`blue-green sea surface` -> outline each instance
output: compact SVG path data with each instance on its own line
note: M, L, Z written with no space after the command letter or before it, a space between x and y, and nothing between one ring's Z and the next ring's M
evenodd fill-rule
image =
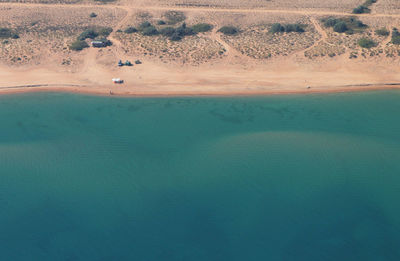
M399 261L400 255L400 91L291 96L203 98L125 98L46 93L0 96L0 261L34 260L47 261L123 261L127 260L150 261L340 261Z

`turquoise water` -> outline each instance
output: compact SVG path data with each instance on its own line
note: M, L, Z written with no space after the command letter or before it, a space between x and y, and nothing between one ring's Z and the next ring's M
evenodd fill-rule
M373 261L400 260L400 117L400 91L292 96L218 98L116 98L47 93L0 96L0 260L82 261L131 260L193 261L236 260L260 261L369 260Z

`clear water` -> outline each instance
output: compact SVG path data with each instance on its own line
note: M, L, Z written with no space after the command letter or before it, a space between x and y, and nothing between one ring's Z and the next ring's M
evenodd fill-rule
M48 93L0 96L0 260L8 261L31 260L81 260L198 261L230 260L307 261L369 260L373 261L400 260L400 91L318 95L222 98L117 98Z

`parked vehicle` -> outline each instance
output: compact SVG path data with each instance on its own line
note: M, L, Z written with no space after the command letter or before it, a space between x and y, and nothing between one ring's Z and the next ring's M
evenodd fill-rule
M114 78L112 79L113 83L117 84L121 84L125 82L121 79L119 78L118 78Z

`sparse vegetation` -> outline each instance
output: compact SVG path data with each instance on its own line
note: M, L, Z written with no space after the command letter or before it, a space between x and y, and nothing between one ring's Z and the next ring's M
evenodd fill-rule
M129 27L125 29L124 32L128 34L131 34L137 32L139 31L134 27Z
M0 59L2 63L10 65L16 63L18 57L22 58L18 65L37 64L50 55L55 55L61 60L65 59L70 61L70 67L75 66L82 57L70 49L70 46L83 31L90 29L99 30L96 28L109 27L114 27L118 25L118 19L115 17L123 17L124 11L119 9L114 10L111 8L91 7L73 8L67 4L77 0L57 0L49 2L54 3L66 4L63 8L54 8L50 5L31 8L25 7L20 7L10 10L1 9L0 11L3 22L0 27L5 27L11 29L11 37L0 40ZM98 16L97 18L90 18L91 12L95 12ZM2 40L8 40L9 44L1 46ZM18 12L18 17L14 17L13 12ZM14 41L12 37L17 38L19 34L20 39ZM9 23L5 22L8 18L12 19ZM28 4L32 0L26 0ZM40 1L43 3L49 0ZM89 40L85 41L90 45Z
M192 26L192 30L196 33L204 32L208 32L208 31L212 30L213 26L211 24L203 23L198 23L200 24L196 24Z
M84 49L84 48L88 48L89 46L86 42L86 41L81 40L78 40L74 41L74 42L70 44L69 48L72 50L76 51L80 51Z
M297 51L299 51L307 48L317 41L320 36L315 30L308 30L302 34L294 33L280 33L274 34L270 33L271 24L264 23L242 28L240 32L240 37L233 35L234 36L226 35L222 35L221 38L244 55L257 59L268 59L279 56L285 56Z
M215 59L224 59L231 56L233 52L223 52L225 41L235 50L234 55L252 57L256 59L285 56L295 53L310 59L335 57L346 56L357 49L359 58L363 58L360 46L367 48L364 42L357 43L362 36L379 44L379 48L363 49L368 58L373 51L375 56L384 58L387 53L400 58L400 36L395 33L392 38L390 24L396 24L389 17L367 16L326 16L323 26L329 27L322 36L307 17L318 20L321 14L291 13L287 15L268 13L268 17L262 13L237 13L228 11L214 12L203 11L199 12L184 11L187 19L178 18L171 22L162 11L151 10L144 17L144 11L134 9L128 19L124 19L127 11L122 8L103 8L99 6L76 8L66 7L62 10L48 6L45 12L42 7L33 10L21 6L21 14L17 17L13 14L14 10L2 10L3 17L3 26L11 29L11 36L0 36L3 60L6 65L14 57L21 57L21 64L36 63L35 59L42 59L47 53L58 54L60 60L71 56L71 67L80 64L83 58L68 51L70 44L79 35L81 39L86 39L86 43L91 46L89 39L102 39L111 33L106 27L121 29L114 37L123 44L125 50L135 57L146 57L146 59L159 59L164 63L191 64L199 64ZM324 7L327 13L351 12L352 8L366 0L347 2L334 10ZM114 54L110 52L98 53L99 62L107 63ZM398 8L387 10L381 5L377 5L377 14L393 14ZM201 34L222 23L222 25L214 29L219 31L218 39L209 33ZM13 40L12 36L16 31L21 35L21 40ZM388 36L393 42L388 44L381 44ZM371 30L357 18L372 26ZM221 29L223 25L228 25L231 30ZM11 24L6 21L11 18L17 20ZM50 10L55 13L48 17L46 12ZM224 14L230 15L222 19L217 16ZM33 2L50 0L23 0ZM301 34L294 33L302 30L306 31ZM357 33L355 36L345 34ZM120 26L124 20L125 26ZM280 22L276 26L273 22ZM46 17L51 22L47 23ZM76 43L71 49L75 49ZM35 12L39 12L37 17Z
M102 28L94 29L88 29L83 32L78 36L76 41L74 42L69 46L71 50L79 51L85 48L89 47L85 40L90 39L103 42L106 46L111 46L112 42L107 39L107 36L109 36L113 30L111 27L100 27Z
M301 33L305 31L303 27L304 27L304 25L298 24L289 24L283 25L279 23L273 23L269 31L270 33L274 33L287 32L287 33L292 32L296 32Z
M178 33L174 32L170 37L169 39L172 41L178 41L182 40L182 35L181 37Z
M378 35L383 36L387 36L391 33L385 28L382 28L375 30L375 33Z
M178 41L182 39L186 36L194 35L195 33L192 28L189 27L188 28L184 22L181 26L175 29L170 27L168 29L164 30L164 35L168 36L169 34L169 39L173 41Z
M159 34L158 30L153 26L151 25L143 29L142 30L142 34L146 36L151 36Z
M220 32L226 35L236 35L239 31L240 30L236 27L232 26L224 26L222 27L217 31Z
M143 22L138 26L140 27L138 27L140 31L142 31L147 28L152 26L152 24L150 22L146 21L144 22Z
M339 21L341 22L336 23L333 28L334 31L340 33L342 33L346 32L349 28L348 28L346 23L343 21Z
M142 23L138 26L139 30L142 34L143 35L147 36L151 36L159 34L159 33L156 27L151 24L150 22L146 21ZM132 30L134 30L133 28ZM132 32L133 34L133 31Z
M79 41L83 41L87 39L93 39L99 36L99 33L92 29L87 29L89 30L86 30L79 35L78 38Z
M98 30L98 34L101 36L105 36L106 37L110 35L112 33L113 29L110 27L103 27Z
M284 28L280 23L276 23L272 24L272 25L269 31L271 33L275 33L284 32L285 29Z
M140 30L143 35L148 36L152 36L160 34L168 38L173 41L178 41L182 39L186 36L188 36L196 34L198 30L203 31L207 29L209 29L204 26L195 27L197 31L194 30L193 27L187 27L185 22L180 26L176 28L169 26L162 28L159 30L149 22L143 22L143 23L139 25Z
M354 17L336 18L331 17L321 20L323 23L325 27L332 27L335 32L341 33L345 33L349 34L361 32L366 28L368 27L367 25L361 22L361 21Z
M395 44L396 45L400 45L400 34L397 28L393 28L392 32L392 36L391 43Z
M326 27L334 27L339 21L339 20L331 17L327 19L325 21L323 20L325 28Z
M353 9L353 13L356 14L370 13L372 11L369 8L371 5L377 2L377 0L366 0L363 4Z
M3 39L7 38L18 39L19 37L19 35L13 32L11 29L7 28L0 28L0 38L4 38Z
M368 48L376 47L377 45L377 43L371 39L367 38L360 38L362 39L358 40L358 44L360 47L370 49Z
M369 13L372 11L369 8L363 5L361 5L353 9L353 14L360 14L365 13Z
M170 37L175 33L175 28L171 27L164 27L166 28L162 28L160 31L160 32L163 36Z
M111 34L111 32L114 30L110 27L100 27L102 28L94 29L88 29L83 32L79 35L77 39L82 41L88 39L94 39L99 36L106 37Z
M194 35L195 33L191 27L187 27L185 23L183 23L180 27L176 28L176 33L180 36L182 37L187 36Z
M166 23L170 25L174 25L178 23L183 22L186 18L186 17L183 12L177 11L168 11L164 13L163 16L166 20Z
M304 25L298 24L288 24L284 26L285 30L285 32L296 32L301 33L305 31L304 29Z

